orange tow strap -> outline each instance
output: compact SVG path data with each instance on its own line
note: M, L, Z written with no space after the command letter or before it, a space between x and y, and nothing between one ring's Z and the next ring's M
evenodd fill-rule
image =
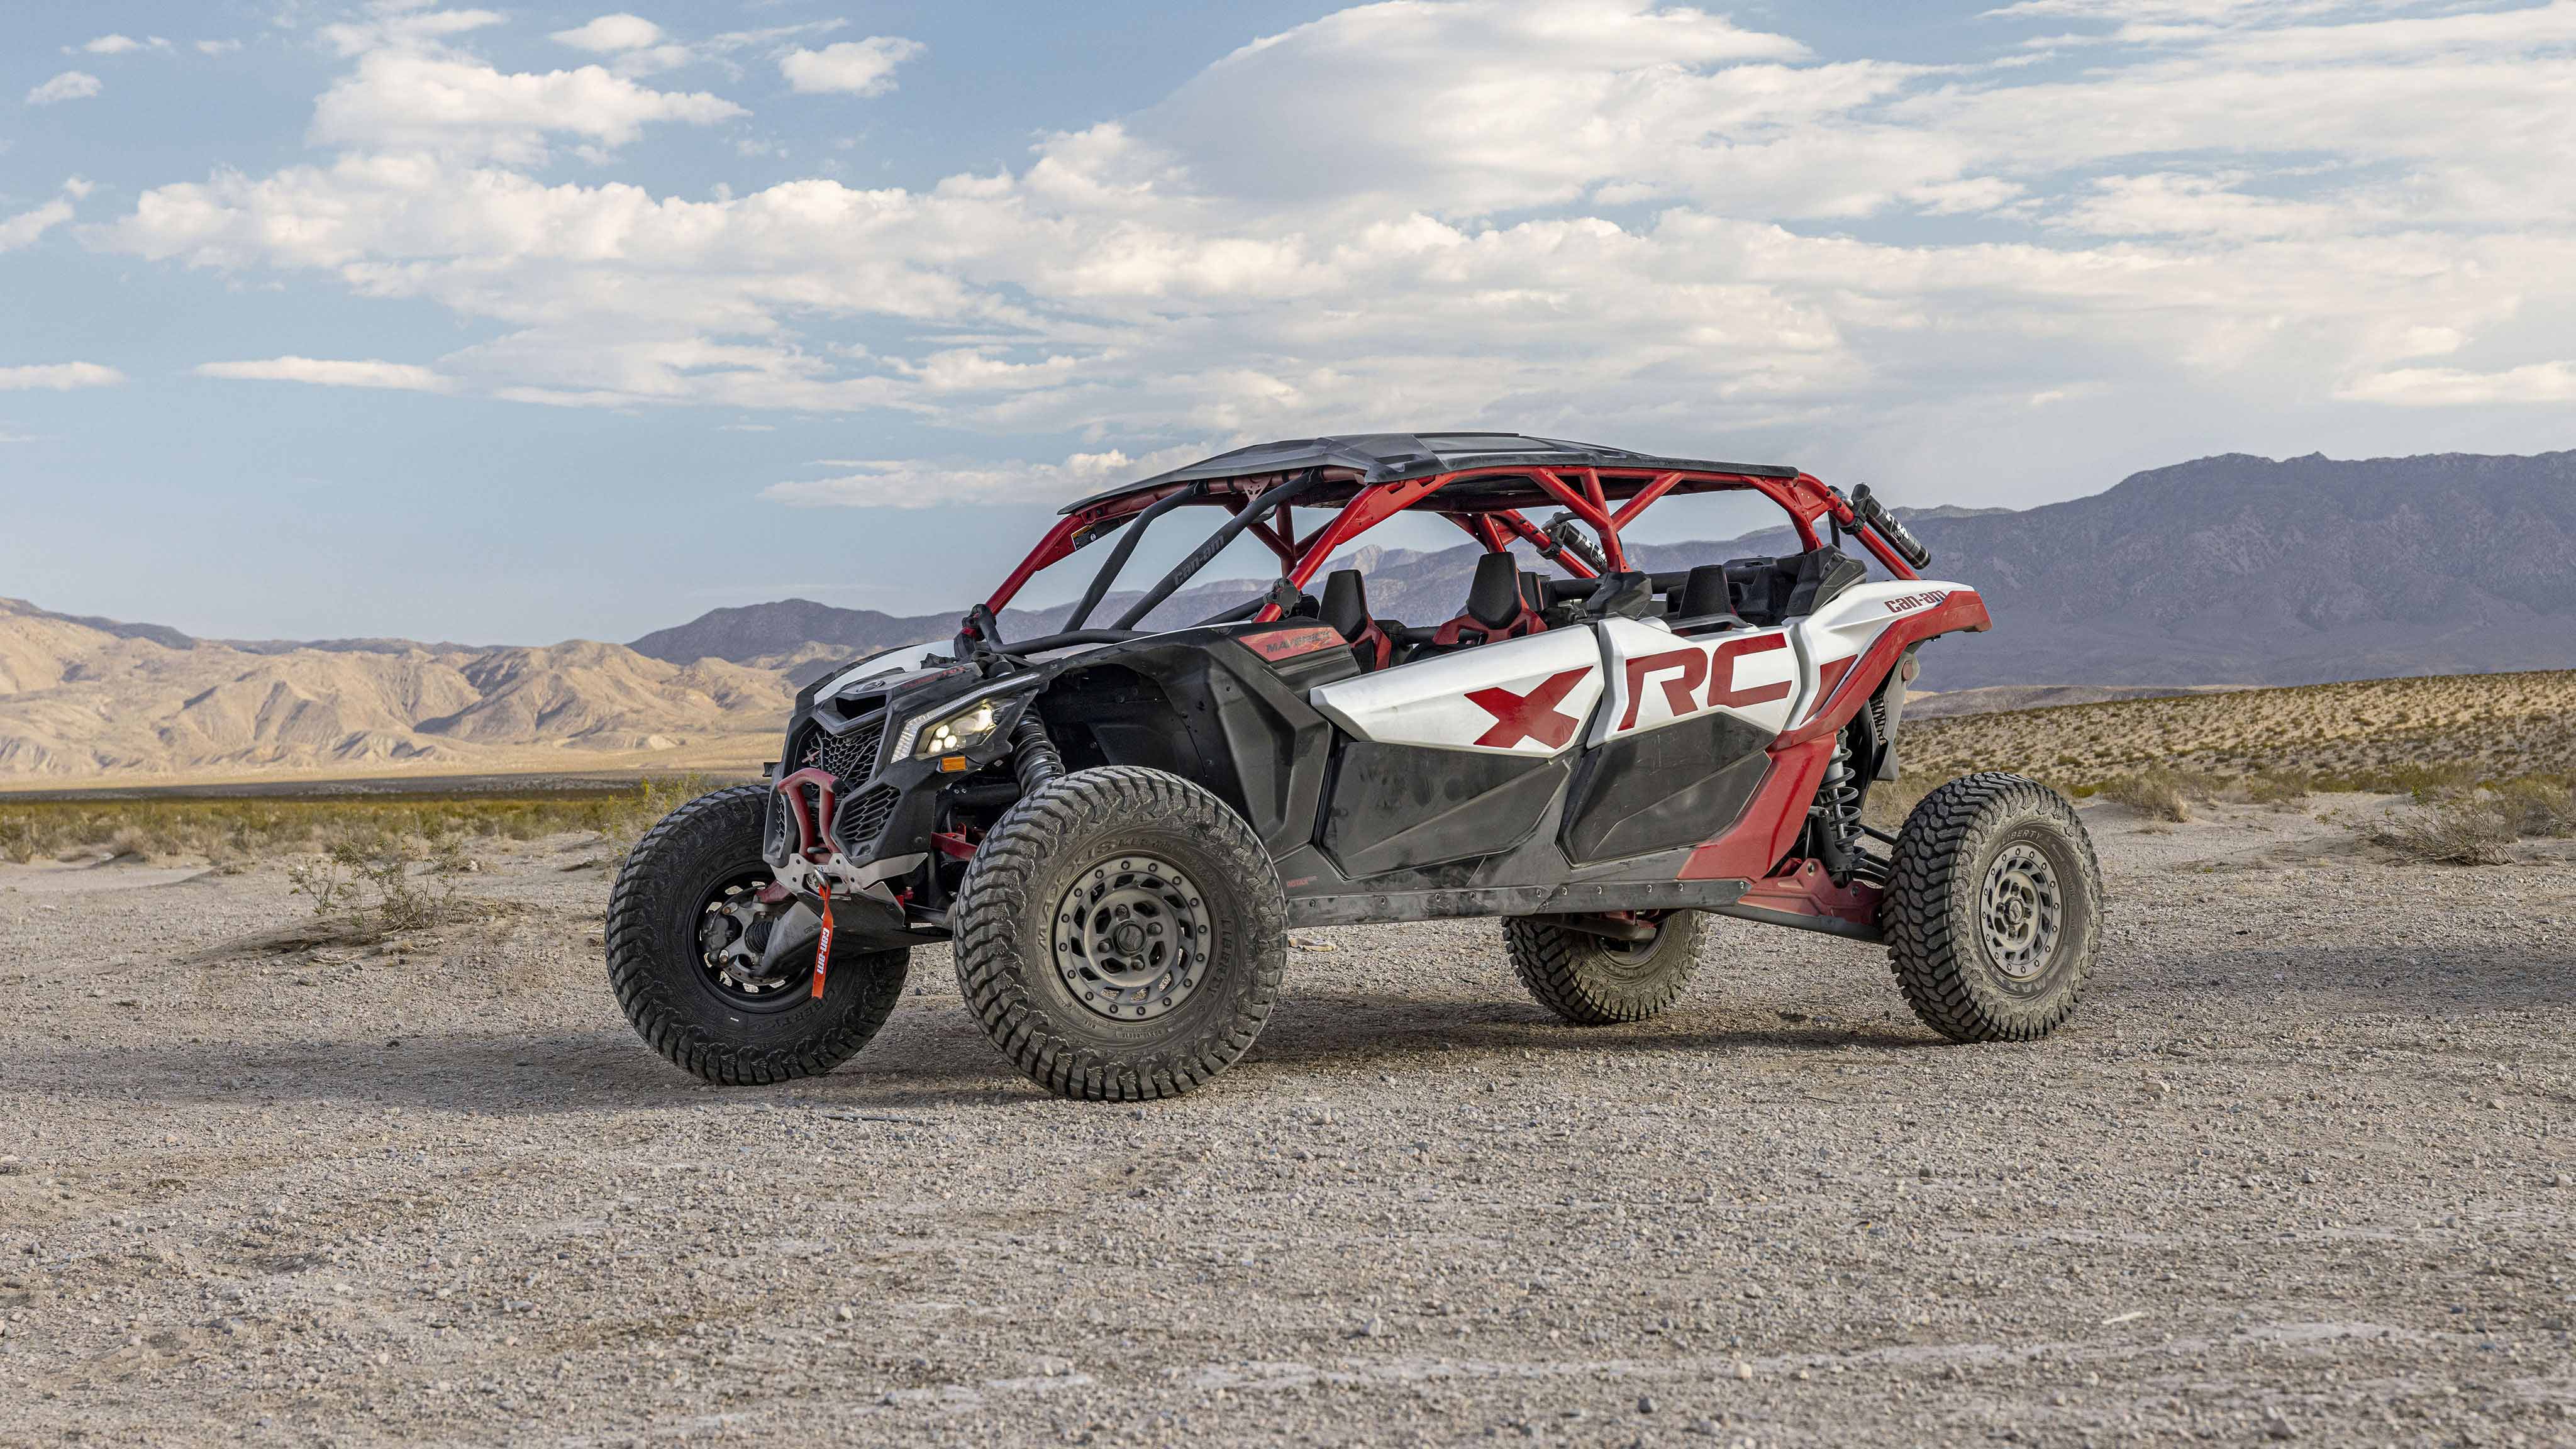
M833 921L829 883L826 879L821 886L821 928L812 975L811 998L820 1001L825 995L827 965L833 937Z

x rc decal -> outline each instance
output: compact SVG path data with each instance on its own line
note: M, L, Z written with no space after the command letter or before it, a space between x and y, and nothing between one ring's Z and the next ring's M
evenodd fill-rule
M1593 672L1588 666L1554 674L1522 696L1498 687L1469 691L1464 698L1495 717L1496 723L1473 742L1476 746L1510 748L1525 738L1534 739L1552 749L1564 746L1580 727L1580 720L1555 709L1570 691Z

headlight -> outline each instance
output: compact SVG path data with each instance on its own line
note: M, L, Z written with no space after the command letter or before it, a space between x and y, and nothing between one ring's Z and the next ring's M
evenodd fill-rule
M916 742L911 752L913 758L930 758L957 753L986 741L994 734L1000 722L995 700L983 698L961 710L918 727Z

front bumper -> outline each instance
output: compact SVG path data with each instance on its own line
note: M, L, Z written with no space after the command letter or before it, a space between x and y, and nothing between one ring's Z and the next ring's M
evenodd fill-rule
M935 934L945 929L945 917L932 906L945 903L931 874L939 858L935 843L951 790L1008 761L1010 731L1033 694L1019 683L977 680L961 688L908 690L888 696L801 701L769 803L763 855L780 881L815 902L828 884L836 909L836 929L846 929L843 901L864 901L887 912L899 932ZM995 691L998 727L980 743L960 749L965 768L944 768L939 758L918 758L896 748L909 734L905 726L951 713Z

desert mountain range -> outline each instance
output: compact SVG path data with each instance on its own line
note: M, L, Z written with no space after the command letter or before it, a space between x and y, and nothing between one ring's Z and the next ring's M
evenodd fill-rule
M1936 556L1932 574L1978 585L1996 618L1996 631L1926 651L1925 689L1985 691L1996 701L2067 698L2051 688L2295 684L2390 676L2576 667L2576 450L2530 457L2444 455L2360 461L2227 455L2137 474L2101 494L2027 510L1916 509L1904 516ZM958 607L907 617L796 600L715 611L624 645L578 641L546 647L476 647L395 640L210 641L162 626L67 616L0 599L0 779L410 768L491 772L766 758L798 682L856 654L950 637ZM1449 617L1464 601L1474 549L1355 551L1377 613L1421 623ZM1794 548L1781 530L1722 541L1633 546L1637 565L1657 570ZM1149 622L1183 624L1249 596L1255 584L1224 579L1175 594ZM1006 638L1048 633L1067 610L1006 611Z
M0 776L74 777L398 766L497 771L546 768L549 753L586 768L609 756L664 753L758 736L753 752L772 740L793 698L783 674L714 659L675 665L612 643L574 642L548 647L470 649L386 641L316 646L236 645L52 614L20 601L0 599Z

